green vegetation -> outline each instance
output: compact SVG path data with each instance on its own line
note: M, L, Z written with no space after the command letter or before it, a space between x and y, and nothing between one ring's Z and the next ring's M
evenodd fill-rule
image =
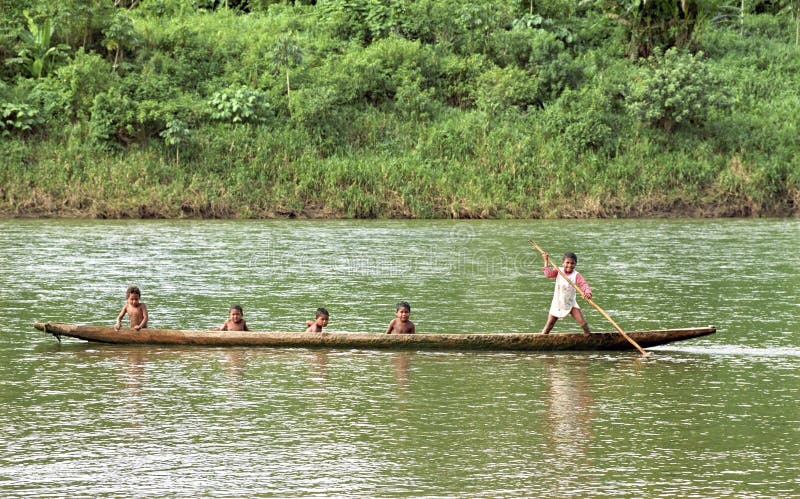
M7 216L152 217L486 217L793 216L800 214L800 55L797 0L576 1L438 0L115 0L5 0L0 6L0 212Z

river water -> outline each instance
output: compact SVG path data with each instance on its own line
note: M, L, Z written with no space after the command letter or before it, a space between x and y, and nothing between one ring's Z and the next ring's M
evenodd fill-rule
M5 497L190 496L241 497L355 496L498 497L800 497L800 302L798 295L800 220L458 221L113 221L0 220L0 495ZM34 320L112 325L130 283L141 287L152 327L205 328L221 325L231 303L241 303L251 330L301 330L320 305L331 311L330 331L384 331L398 300L409 300L418 332L537 332L545 322L554 283L540 276L541 259L527 242L531 238L556 256L574 250L597 303L627 330L717 325L718 334L652 349L654 355L644 360L635 352L519 353L110 346L50 338L32 328ZM612 330L598 312L582 306L594 331ZM554 334L579 330L570 318L558 322Z

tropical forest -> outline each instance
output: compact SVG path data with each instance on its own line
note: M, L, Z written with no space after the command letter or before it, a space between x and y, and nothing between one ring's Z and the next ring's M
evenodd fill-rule
M0 19L0 216L74 218L607 218L660 217L800 217L800 0L1 0Z

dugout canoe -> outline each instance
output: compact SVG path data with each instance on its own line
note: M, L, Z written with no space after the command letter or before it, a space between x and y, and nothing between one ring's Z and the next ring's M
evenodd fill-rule
M112 327L46 322L36 322L33 327L57 338L68 337L98 343L133 345L186 345L224 347L277 347L386 349L461 350L532 351L585 350L630 350L634 348L619 332L593 333L553 333L545 335L540 333L460 333L448 334L420 333L412 335L391 335L376 333L325 332L321 333L289 332L265 332L251 331L245 332L198 330L144 329L137 331L125 327L116 332ZM626 332L626 334L644 348L695 338L715 333L715 326L704 327Z

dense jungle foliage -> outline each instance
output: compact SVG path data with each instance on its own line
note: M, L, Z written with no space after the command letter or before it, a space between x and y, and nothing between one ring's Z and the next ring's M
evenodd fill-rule
M454 217L797 216L800 212L800 20L800 0L296 0L2 0L0 10L0 214L7 216L151 217Z

